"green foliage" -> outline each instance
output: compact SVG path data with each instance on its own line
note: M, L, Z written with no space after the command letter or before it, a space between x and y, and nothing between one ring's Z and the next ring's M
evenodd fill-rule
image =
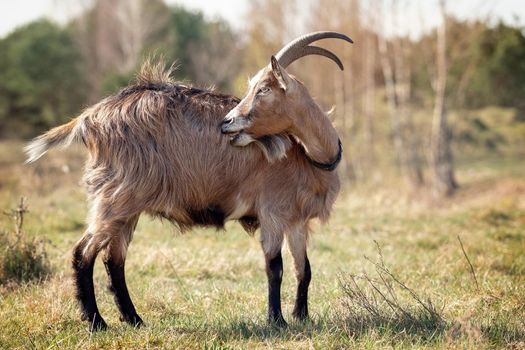
M475 107L493 104L503 106L515 106L525 108L523 97L525 93L525 36L521 28L511 27L500 22L495 28L486 28L479 43L478 64L467 97L468 104Z
M175 62L177 69L174 73L178 79L192 82L202 86L213 85L225 90L232 90L233 82L236 77L241 53L237 45L238 35L232 31L229 25L224 20L206 20L201 12L194 12L177 6L170 8L170 17L164 29L159 32L146 46L144 50L145 55L152 52L156 52L162 54L167 62Z
M525 92L525 36L523 28L505 24L501 22L494 27L485 22L468 22L449 16L447 26L447 53L449 68L447 80L447 92L449 99L449 104L456 108L480 108L492 105L525 109L525 103L523 99ZM433 31L412 44L415 50L420 53L413 62L415 69L415 96L421 100L426 100L433 95L430 82L433 78L433 73L427 63L432 61L435 54L436 36Z
M169 22L168 29L173 39L174 45L169 48L168 56L178 62L180 75L185 78L191 78L192 66L191 56L189 54L190 45L194 45L200 41L204 40L206 32L206 22L201 12L191 12L181 7L176 7L172 9L171 18Z
M177 80L203 87L213 86L224 92L232 91L241 58L242 49L238 43L238 35L232 31L228 23L222 20L206 20L201 12L190 11L180 6L169 7L155 3L155 6L165 6L162 10L162 24L145 39L136 65L128 70L122 70L122 66L108 68L100 80L98 88L101 96L112 93L125 86L132 80L144 57L159 56L169 64L173 63L176 67L174 74ZM93 46L100 45L95 39L89 37L85 40L94 41ZM95 60L97 54L89 53ZM117 48L120 43L113 43ZM91 12L88 16L96 16Z
M45 129L74 116L83 102L83 80L79 70L80 62L80 55L69 33L47 20L38 20L16 30L8 36L0 41L0 102L0 134L11 134L15 127L18 133L26 134Z

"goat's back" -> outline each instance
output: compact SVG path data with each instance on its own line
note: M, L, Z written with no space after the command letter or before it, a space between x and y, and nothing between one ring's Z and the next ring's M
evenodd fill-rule
M223 116L239 102L236 98L207 91L169 83L133 86L105 99L88 110L83 120L84 140L91 155L86 167L85 181L90 195L125 202L128 211L149 211L175 220L185 222L189 213L216 206L234 207L236 203L224 204L235 200L232 189L240 188L248 176L257 177L259 167L267 167L263 154L255 145L243 148L232 147L227 136L221 134L219 126ZM232 208L220 209L226 212Z

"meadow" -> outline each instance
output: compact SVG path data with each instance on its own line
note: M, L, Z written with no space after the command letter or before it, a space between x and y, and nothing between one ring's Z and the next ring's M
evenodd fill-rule
M225 231L198 229L182 235L168 223L142 216L129 251L126 268L129 291L146 326L136 330L120 321L112 297L106 289L107 279L102 263L98 261L95 267L96 292L100 310L110 327L108 331L90 334L85 323L80 321L71 281L71 249L83 231L87 205L80 181L85 154L83 150L53 151L35 165L23 165L22 142L4 141L0 143L0 209L7 210L16 206L20 196L26 196L29 209L24 222L24 234L44 241L52 273L43 280L24 283L6 283L0 286L0 348L5 349L138 349L142 348L199 349L252 349L261 348L300 349L457 348L466 349L525 348L525 164L523 156L494 156L461 161L456 171L461 188L452 198L437 200L426 194L408 192L400 181L379 187L373 183L344 188L337 202L330 222L323 227L315 223L309 251L313 274L310 290L311 321L304 323L293 322L291 316L295 287L290 254L284 253L283 304L289 328L277 329L266 324L266 281L263 258L257 238L248 236L237 223L228 223ZM9 217L1 215L0 232L11 232L13 224ZM378 291L390 294L382 302ZM421 305L434 306L433 315Z

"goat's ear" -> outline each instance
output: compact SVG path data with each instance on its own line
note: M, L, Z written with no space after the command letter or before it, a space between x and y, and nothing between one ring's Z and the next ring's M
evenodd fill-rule
M272 71L275 77L278 81L281 88L285 91L286 91L287 87L286 76L285 78L286 73L285 73L275 57L272 54L271 59L271 63Z

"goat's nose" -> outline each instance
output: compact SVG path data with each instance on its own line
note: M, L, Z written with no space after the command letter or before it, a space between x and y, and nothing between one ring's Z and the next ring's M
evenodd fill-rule
M227 118L229 119L224 119L221 124L221 129L222 133L228 133L229 129L228 131L229 124L230 126L233 122L233 118Z

